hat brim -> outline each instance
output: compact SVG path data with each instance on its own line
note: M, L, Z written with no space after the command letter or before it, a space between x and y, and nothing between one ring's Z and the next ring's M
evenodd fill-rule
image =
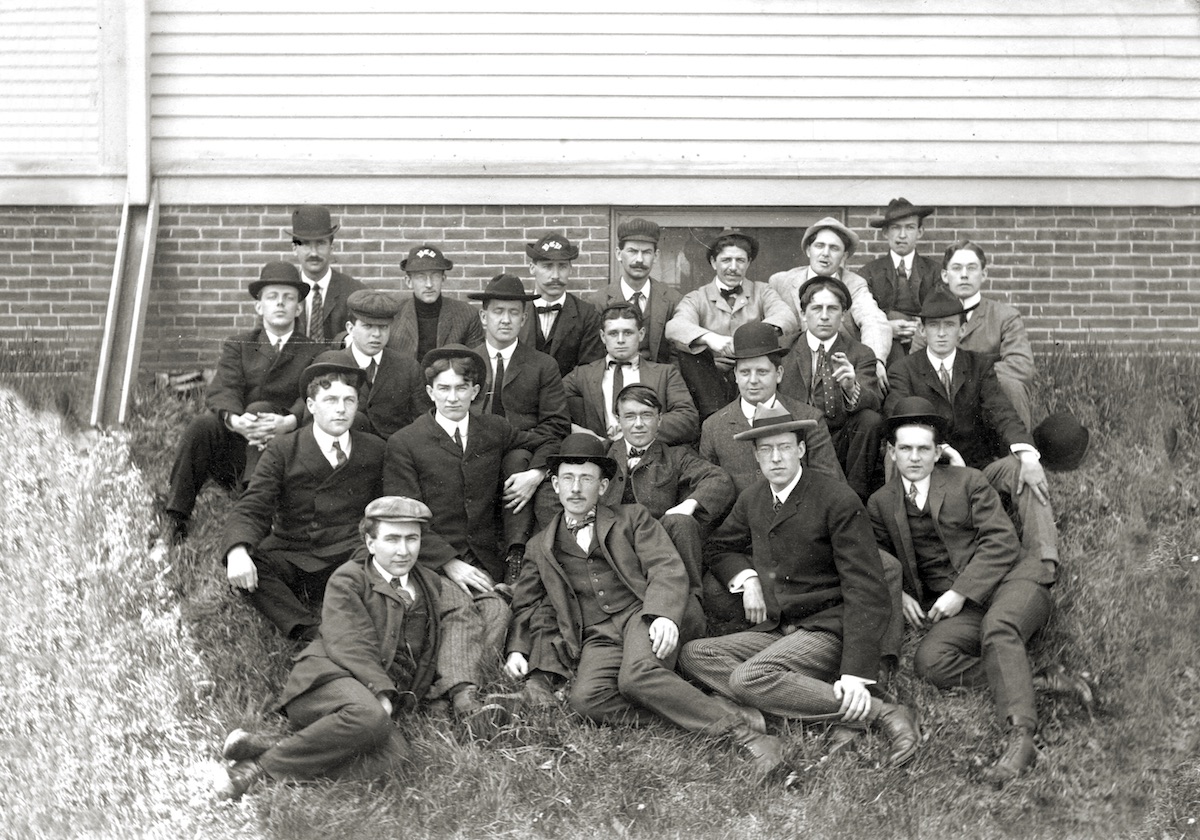
M845 259L851 257L857 250L860 244L860 238L857 233L837 220L827 218L819 221L808 228L802 239L802 250L807 251L815 237L822 230L828 229L836 231L840 236L849 239L846 249Z
M525 250L528 258L534 261L542 261L555 262L564 261L569 262L578 258L579 254L579 250L577 246L557 251L552 255L545 252L541 252L536 249L536 243L526 243Z
M491 300L498 300L528 302L538 299L539 295L535 294L524 293L519 295L515 293L493 292L482 291L484 292L472 292L467 294L468 299L484 302Z
M808 419L794 420L775 423L768 423L734 434L733 439L739 441L748 441L787 432L802 432L805 438L809 432L816 430L818 424L816 420Z
M885 437L891 437L897 428L904 425L928 425L935 429L938 437L944 439L949 425L947 419L938 414L913 414L899 415L887 418L884 422Z
M260 279L249 283L249 295L255 299L258 299L263 289L268 286L273 285L287 286L296 289L300 300L304 300L311 291L311 287L306 283L302 281L294 282L296 281L277 279Z
M615 459L605 456L567 455L568 456L555 455L546 457L547 472L551 476L557 474L558 467L563 463L578 463L582 462L593 463L600 467L605 478L610 479L614 476L617 470L617 465Z
M898 220L915 216L920 220L935 213L935 208L916 206L911 206L903 212L887 213L881 216L873 217L868 220L868 225L873 228L881 229L893 222Z
M291 237L296 239L307 240L319 239L332 237L340 228L340 223L334 223L331 228L323 231L319 230L309 231L298 231L294 229L289 230L285 229L285 232Z
M790 348L776 346L775 350L764 347L756 347L748 348L740 352L730 352L727 357L736 361L748 359L759 358L765 356L777 356L781 357L790 353Z
M401 271L412 273L426 271L448 271L454 268L454 262L446 258L440 261L425 258L412 260L413 264L409 267L409 259L405 258L400 264Z
M464 346L457 346L449 345L428 351L421 360L422 367L427 368L437 361L444 359L451 359L460 358L472 360L476 363L480 376L486 374L487 362L479 353Z

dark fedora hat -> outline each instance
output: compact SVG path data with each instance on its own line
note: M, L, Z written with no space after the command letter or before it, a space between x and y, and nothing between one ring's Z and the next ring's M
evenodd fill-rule
M343 374L354 377L356 381L355 387L359 387L365 382L366 372L357 365L349 350L330 350L320 354L302 371L300 379L300 393L302 397L307 396L308 387L315 378L330 374Z
M897 220L914 216L921 220L935 212L934 208L922 206L916 206L910 203L906 198L901 197L892 199L881 216L871 218L868 222L870 227L879 229L883 228Z
M757 406L750 429L734 434L734 439L740 441L752 441L762 437L788 432L797 432L801 440L805 439L808 432L817 428L818 424L816 420L809 419L797 420L778 402L773 407Z
M1032 435L1044 467L1057 472L1071 471L1079 467L1085 456L1089 446L1090 434L1087 428L1081 425L1072 413L1064 410L1054 413L1045 419L1033 430Z
M751 263L757 257L759 250L759 243L753 236L736 229L726 228L710 243L707 252L707 258L711 261L719 254L722 249L728 246L733 246L741 248L747 252L748 258Z
M341 226L332 222L330 212L327 208L317 205L303 205L294 210L292 217L292 225L291 236L296 239L306 240L319 239L332 237Z
M572 261L579 256L579 249L572 244L568 238L560 234L554 233L548 233L535 243L527 243L525 247L527 256L534 261Z
M640 218L635 218L621 223L618 227L617 242L621 243L627 241L639 241L653 244L657 246L660 240L661 230L659 225L652 221Z
M260 271L259 278L249 284L249 295L257 300L266 286L273 285L282 285L289 286L297 290L299 299L303 300L309 293L311 287L301 279L298 268L290 263L277 261L265 264Z
M539 295L526 293L522 281L512 274L502 273L495 276L481 292L468 293L467 297L473 300L478 300L485 303L490 300L525 301L535 300Z
M802 284L797 293L798 300L802 302L809 289L815 286L828 286L840 298L843 309L849 310L852 298L849 289L841 279L827 275L814 275Z
M737 328L732 335L733 345L730 357L736 360L756 358L763 356L777 356L781 357L789 352L788 348L780 347L778 335L774 326L761 322L749 322Z
M922 303L919 318L923 320L928 319L936 319L965 314L965 310L960 300L956 297L943 285L935 285Z
M922 397L916 396L904 397L896 403L893 411L884 422L885 437L891 438L900 426L912 424L929 425L935 429L935 439L939 442L944 439L948 426L948 422L946 418L938 414L932 403Z
M423 368L427 368L437 361L444 359L452 359L461 358L473 363L475 370L475 384L482 384L486 375L487 363L480 354L461 344L449 344L428 351L422 359L421 364Z
M561 463L593 463L599 466L605 478L611 479L617 470L616 460L607 456L607 444L590 433L575 433L564 438L558 454L548 457L546 461L550 475L556 474Z
M435 271L447 271L453 268L454 264L451 260L447 259L437 247L426 243L412 248L405 259L401 261L400 267L403 271L410 272Z
M845 244L846 258L850 257L857 249L860 243L860 238L854 231L837 219L830 215L819 220L807 228L802 238L802 249L806 251L820 231L827 229L835 231Z
M400 303L394 294L381 290L361 289L353 292L346 299L348 308L353 315L362 319L391 322L400 310Z

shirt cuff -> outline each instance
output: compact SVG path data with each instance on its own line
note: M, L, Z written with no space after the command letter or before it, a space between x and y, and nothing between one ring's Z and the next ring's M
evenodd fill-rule
M728 591L732 594L737 594L744 591L745 582L750 579L758 576L757 572L753 569L747 569L738 573L728 584Z
M1015 443L1010 446L1011 453L1018 456L1023 452L1031 452L1040 463L1040 454L1035 447L1024 443Z

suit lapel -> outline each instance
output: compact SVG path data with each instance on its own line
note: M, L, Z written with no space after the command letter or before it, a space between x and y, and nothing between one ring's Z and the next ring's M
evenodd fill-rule
M604 366L607 360L603 358L584 367L581 371L585 393L584 397L585 405L593 415L592 420L600 428L606 428L605 403L603 391Z
M955 399L969 377L969 364L967 356L967 352L960 348L956 353L955 360L952 371L951 392L951 404L953 405Z
M960 344L966 340L986 319L986 309L988 305L987 299L981 299L980 303L970 315L964 329L963 335L960 340Z
M802 333L795 344L796 350L795 363L804 386L804 395L811 395L813 383L812 378L812 353L808 344L807 333Z
M665 330L667 307L665 299L665 292L658 281L652 279L648 280L650 292L647 302L649 309L649 341L651 358L657 360L659 356L659 345Z
M891 508L895 526L895 533L899 536L900 549L902 553L901 561L905 572L909 577L915 591L920 594L922 590L916 564L916 558L909 526L902 480L897 472L889 489L892 500Z
M297 459L314 477L323 481L333 473L333 467L323 455L317 444L310 425L304 428L299 437Z

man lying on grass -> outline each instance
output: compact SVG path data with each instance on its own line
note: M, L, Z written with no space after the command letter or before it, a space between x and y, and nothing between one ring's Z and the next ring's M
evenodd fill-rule
M499 705L482 706L477 696L482 629L469 597L452 582L418 564L423 531L433 514L423 503L406 497L388 496L372 500L359 527L365 545L330 577L323 608L321 636L300 654L278 703L295 732L281 739L236 729L227 736L222 757L233 762L215 785L218 799L237 799L264 776L285 781L317 778L372 779L402 771L411 756L409 744L392 722L410 713L425 699L449 693L456 715L474 738L491 735L509 716Z

